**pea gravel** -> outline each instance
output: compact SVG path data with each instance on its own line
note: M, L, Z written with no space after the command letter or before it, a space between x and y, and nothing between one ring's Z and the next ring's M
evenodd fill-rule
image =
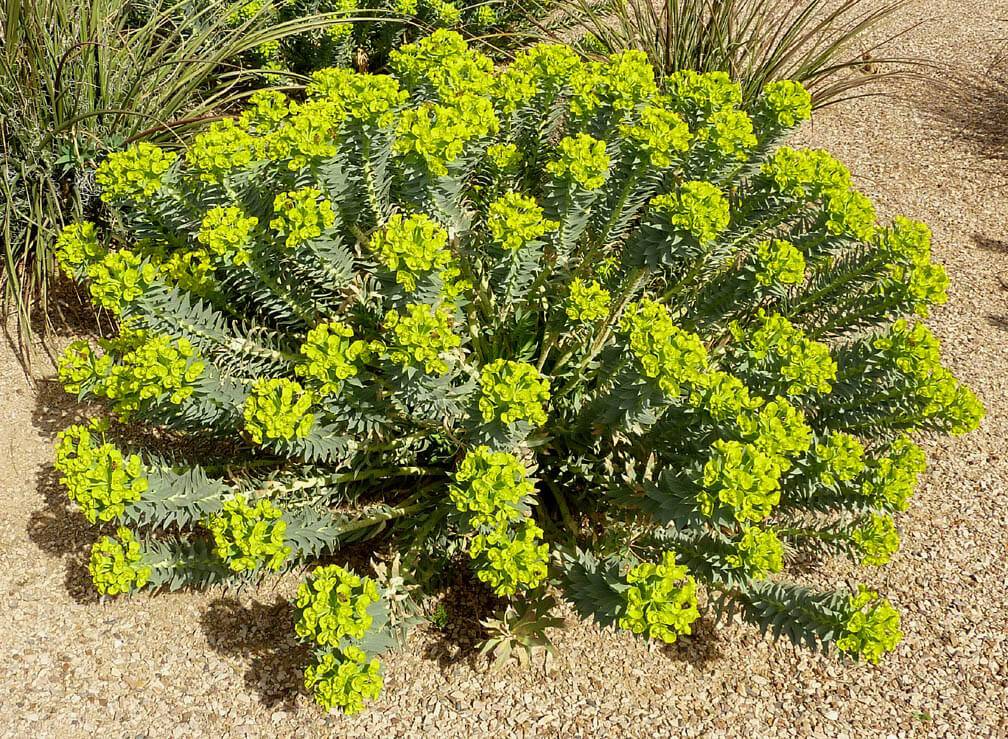
M407 649L385 659L386 689L378 701L353 719L321 713L300 686L304 652L291 637L293 579L239 595L186 593L99 602L90 588L85 567L87 550L99 534L67 506L51 470L53 434L73 418L74 406L52 382L28 383L9 348L0 355L0 623L0 732L10 737L145 736L473 736L1008 737L1008 287L1008 171L1008 162L990 152L1003 151L1003 126L988 114L1008 106L1008 85L976 93L958 81L950 90L919 81L891 86L895 99L868 98L826 109L800 135L800 142L828 148L850 166L860 186L875 199L883 216L901 213L926 220L934 229L936 256L953 278L950 301L930 320L953 370L977 391L989 412L979 431L962 439L924 439L931 465L909 512L898 520L904 544L889 567L862 573L836 560L807 575L812 584L859 578L876 584L902 610L905 640L880 667L853 665L766 641L748 626L699 623L696 636L662 649L567 618L571 627L557 635L557 659L493 674L472 654L474 622L464 593L448 601L463 618L448 634L432 629L414 636ZM981 79L1008 34L1008 8L992 3L923 0L900 13L893 25L922 23L888 47L895 54L931 58L966 77Z

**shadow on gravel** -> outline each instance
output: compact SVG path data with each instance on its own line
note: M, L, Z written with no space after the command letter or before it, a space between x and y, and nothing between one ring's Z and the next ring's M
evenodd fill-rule
M46 460L37 469L35 475L36 490L43 503L42 509L32 512L27 527L28 538L42 551L52 556L61 558L65 569L64 585L67 592L77 603L94 603L98 601L87 566L91 547L102 533L101 528L90 524L71 504L50 460ZM35 387L35 403L31 422L44 436L53 437L60 431L83 417L84 408L55 380L37 380ZM109 525L105 527L110 534L115 527Z
M440 615L432 620L426 630L429 641L424 647L423 657L436 662L443 673L457 663L466 663L474 667L481 661L477 652L487 635L481 621L492 616L499 603L490 591L468 573L460 568L453 568L450 579L434 612L440 611Z
M311 658L311 650L297 640L294 633L294 606L280 597L272 605L253 600L247 607L233 597L222 597L212 602L201 616L202 628L208 644L218 654L240 658L249 664L244 679L246 687L256 692L262 705L268 708L292 709L299 694L305 694L303 671Z
M1008 241L995 239L979 234L973 234L974 242L981 250L1000 255L1004 258L1008 258ZM1008 314L999 315L991 314L986 317L990 325L1008 332ZM1006 299L1008 299L1008 270L1003 273L993 275L1001 287Z
M68 426L87 417L88 406L77 401L76 397L67 393L59 381L51 378L38 380L35 385L36 400L32 416L33 425L46 436L53 437Z
M983 155L991 159L1002 161L1008 160L1008 46L991 49L987 69L979 72L967 71L952 67L934 71L925 84L912 97L916 106L935 126L938 132L972 145Z
M690 627L692 632L690 636L679 637L675 643L661 647L661 652L668 658L675 661L686 662L694 666L700 666L720 658L722 654L720 647L720 635L714 624L713 619L703 616Z
M87 565L91 547L100 534L97 528L89 524L79 511L72 508L64 490L58 481L58 475L50 462L38 467L36 474L37 491L44 501L44 507L32 513L27 526L28 537L40 549L49 555L61 558L65 569L64 584L67 593L78 603L96 603L99 597L92 584Z

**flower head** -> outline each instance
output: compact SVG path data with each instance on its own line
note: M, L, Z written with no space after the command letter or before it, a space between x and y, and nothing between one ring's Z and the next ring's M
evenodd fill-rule
M559 224L544 218L542 209L533 198L510 191L490 204L487 219L487 226L494 241L506 250L517 251L526 245L538 239L548 232L556 229Z
M347 640L360 640L371 627L374 619L369 610L380 598L376 583L370 578L358 576L353 572L338 565L316 567L307 580L300 584L295 601L298 611L298 619L294 629L298 636L322 647L338 647Z
M405 218L399 214L393 214L382 229L371 236L370 247L386 268L395 273L396 281L408 292L416 291L418 279L428 273L444 269L451 261L452 256L448 246L448 234L441 226L426 216L417 214Z
M691 625L700 615L697 608L696 583L685 567L677 564L674 552L665 552L660 564L642 563L630 570L625 579L629 587L623 593L623 610L619 622L620 628L671 644L675 642L678 636L691 633Z
M236 206L219 206L210 210L205 214L196 237L214 256L237 266L248 264L250 257L249 247L252 241L253 232L258 224L258 218L254 216L246 216L242 210Z
M429 374L442 375L447 373L450 367L443 357L446 353L461 346L463 339L454 332L453 327L455 322L452 309L444 304L433 306L421 303L413 303L406 306L405 313L390 311L385 316L384 329L392 334L390 357L393 361L405 367L413 366L420 367Z
M601 187L607 179L611 160L606 152L605 143L586 134L564 137L557 146L558 158L547 163L546 170L559 179L574 183L586 190L595 190Z
M314 188L306 187L295 191L280 193L274 199L274 217L270 222L270 227L286 237L284 243L289 249L318 237L327 229L332 227L335 221L335 215L331 202L323 196L322 192Z
M566 315L572 320L584 323L593 323L604 318L609 314L611 299L610 292L602 288L598 281L585 282L578 277L571 282L569 295L566 304Z
M546 577L549 554L549 546L541 541L543 530L529 519L525 519L514 529L503 523L488 533L480 533L472 540L469 550L470 557L476 561L476 573L479 580L485 583L499 596L506 597L537 588Z
M903 637L900 627L900 616L887 600L879 598L877 592L868 590L862 586L856 595L852 595L848 603L848 614L840 636L836 641L837 648L852 657L863 659L876 664L884 653L892 651Z
M548 420L544 404L548 403L550 396L550 381L541 376L534 366L528 363L497 359L483 367L480 380L482 392L479 407L485 421L500 420L504 425L523 420L534 426L542 426Z
M521 518L522 514L518 506L521 501L534 494L534 486L526 477L525 468L514 455L506 452L492 451L488 446L480 446L469 451L458 467L455 476L456 484L450 488L450 498L460 511L469 515L472 527L488 526L492 527Z
M278 379L260 379L255 381L245 402L243 412L246 430L253 441L259 445L267 441L291 440L305 437L310 431L314 424L315 417L311 410L314 400L314 394L303 389L299 383L290 380L277 378Z
M701 245L708 244L727 228L730 220L728 201L723 192L715 186L706 182L692 181L684 183L674 192L657 196L651 200L651 209L679 231L690 235Z
M88 568L97 591L102 595L116 595L129 592L143 587L150 579L151 567L139 564L143 561L143 554L139 543L128 528L120 527L117 531L118 540L106 535L93 545Z
M341 649L324 653L305 670L305 686L312 691L316 702L328 711L339 707L346 716L355 714L363 709L365 701L377 698L381 691L383 684L378 658L367 659L365 652L355 646L347 646Z
M679 397L684 385L689 386L700 382L708 366L707 352L700 338L675 326L665 307L656 302L645 299L627 306L620 325L628 339L630 348L636 358L645 376L654 380L668 398Z
M302 361L295 366L295 372L298 376L310 379L313 383L319 396L324 396L338 393L346 380L357 375L362 362L366 361L374 347L367 342L354 339L353 328L341 322L335 321L317 325L309 331L301 348Z
M278 572L293 549L283 543L287 524L281 517L283 512L267 498L259 499L251 506L243 495L239 494L223 502L220 510L207 519L206 525L214 537L215 552L235 573L264 567Z
M101 200L110 203L120 200L127 200L140 204L155 194L162 187L164 175L177 158L176 154L164 151L155 145L145 142L140 142L118 152L111 152L95 171L95 180L102 189Z
M123 515L127 506L139 501L148 488L145 466L138 455L125 455L114 446L96 437L100 430L99 425L71 425L58 435L54 466L60 474L60 481L66 488L70 499L77 504L90 523L113 521Z

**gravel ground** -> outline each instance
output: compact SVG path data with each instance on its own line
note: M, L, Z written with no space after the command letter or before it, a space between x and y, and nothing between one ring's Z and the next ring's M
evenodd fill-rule
M322 715L299 685L304 654L291 638L290 582L243 595L185 594L97 602L82 564L96 532L67 507L51 476L52 437L74 410L53 384L29 385L9 349L0 356L0 546L0 606L9 625L0 634L0 730L10 736L150 735L527 736L1008 736L1008 349L1008 291L998 281L1008 276L1008 166L1001 155L1008 89L960 96L928 84L902 82L894 88L899 100L866 99L825 110L800 138L829 148L845 161L885 215L901 212L928 221L936 232L936 256L952 274L951 300L931 320L955 372L974 387L989 410L981 429L966 438L926 440L931 466L910 511L900 519L904 546L889 567L865 574L901 609L906 639L880 667L846 664L764 640L746 626L701 624L696 636L664 650L575 621L558 638L559 657L549 665L494 674L473 658L464 625L457 633L425 632L414 637L408 649L386 659L386 689L377 703L353 719ZM893 51L953 65L967 75L980 76L998 53L996 39L1008 37L1008 7L947 0L923 0L896 20L923 23L896 43ZM827 582L857 573L834 561L810 578Z

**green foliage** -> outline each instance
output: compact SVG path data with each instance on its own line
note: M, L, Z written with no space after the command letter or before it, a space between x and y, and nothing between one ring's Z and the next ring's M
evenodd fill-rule
M307 30L287 38L267 41L246 54L247 63L260 68L268 78L292 71L303 73L326 67L351 67L363 70L376 70L384 68L395 50L438 29L454 31L470 39L485 52L497 58L541 35L543 24L552 25L549 16L555 3L548 0L536 0L532 2L420 0L244 0L229 21L236 27L253 19L270 23L287 23L308 17L319 19Z
M123 520L141 534L130 567L150 567L147 588L253 583L280 569L322 564L298 592L298 635L316 651L305 682L323 705L355 711L381 687L377 659L416 623L418 598L438 591L447 568L461 561L502 604L484 651L499 661L547 648L553 592L598 622L669 643L688 634L703 607L716 617L737 612L747 623L800 644L874 661L899 640L891 606L840 586L815 592L791 581L787 565L803 553L846 556L870 567L884 563L899 547L893 516L905 509L926 463L912 433L965 433L983 418L980 402L941 365L938 343L915 319L942 295L910 288L900 269L934 275L928 229L904 218L882 226L851 188L850 172L826 153L777 147L784 126L808 114L808 102L796 85L776 85L743 117L741 89L725 75L680 74L664 93L637 53L586 63L565 46L535 46L502 70L449 33L397 50L389 77L335 70L316 74L303 103L260 94L236 123L251 140L229 134L253 158L232 168L177 158L144 198L122 190L109 195L139 238L130 252L98 241L86 225L67 229L59 250L67 269L118 310L122 333L93 347L75 343L60 366L66 389L130 422L132 439L178 439L168 460L141 441L118 447L119 430L70 429L59 442L58 466L72 497L92 520ZM378 538L390 561L374 581L331 563L345 545ZM117 589L142 586L132 574Z

